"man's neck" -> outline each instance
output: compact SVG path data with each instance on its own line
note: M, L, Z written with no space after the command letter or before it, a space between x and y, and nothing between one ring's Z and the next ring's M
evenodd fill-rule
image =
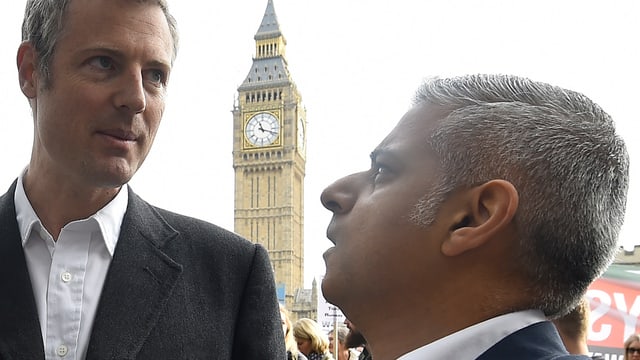
M94 214L112 200L117 194L120 188L101 188L87 189L68 182L56 182L49 179L38 177L35 173L26 172L23 179L23 186L28 199L33 209L44 227L56 241L64 225L76 220L84 219Z

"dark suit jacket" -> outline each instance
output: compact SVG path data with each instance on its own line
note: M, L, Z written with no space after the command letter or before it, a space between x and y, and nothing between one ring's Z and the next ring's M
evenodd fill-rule
M555 327L551 322L545 321L528 326L506 337L478 357L477 360L550 360L590 359L586 356L576 355L568 355Z
M87 359L284 359L286 354L271 266L265 249L217 226L153 207L129 190L129 202L111 264L106 277L89 342ZM0 359L31 360L44 359L42 336L16 218L14 201L15 181L8 192L0 198Z

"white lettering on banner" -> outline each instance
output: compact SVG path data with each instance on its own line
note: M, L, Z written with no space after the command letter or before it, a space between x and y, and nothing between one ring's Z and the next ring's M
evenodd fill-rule
M593 325L595 321L603 317L612 310L612 303L611 298L607 292L594 289L589 289L586 294L587 298L598 299L600 303L591 312L590 320L591 330L589 335L589 339L595 341L603 341L611 335L613 324L602 324L600 329L594 329ZM615 306L614 311L617 310L624 322L624 334L621 344L628 337L636 332L636 328L638 324L638 317L640 314L640 295L636 296L632 304L631 308L628 308L624 293L613 292L613 302Z
M628 310L626 303L625 298L623 293L614 293L614 302L619 310L623 312L623 317L625 325L624 336L625 340L627 338L636 332L635 330L637 325L638 319L638 315L640 315L640 296L636 296L635 300L633 302L632 306Z
M329 331L334 327L334 324L339 325L344 324L345 317L342 313L340 309L336 306L328 302L319 294L318 298L317 313L318 317L317 321L320 325L325 333Z
M611 300L607 292L599 290L589 289L586 295L588 298L599 299L599 303L597 307L591 311L590 320L590 326L591 330L589 333L589 339L595 341L603 341L609 337L611 333L612 327L610 324L603 324L599 330L593 329L593 325L595 321L606 315L610 309Z

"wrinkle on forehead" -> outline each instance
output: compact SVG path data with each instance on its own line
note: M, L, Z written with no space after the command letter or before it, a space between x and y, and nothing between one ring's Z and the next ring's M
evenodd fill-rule
M394 128L378 146L375 151L377 153L385 150L389 150L399 146L409 145L410 146L418 146L422 148L427 148L429 137L433 130L444 117L448 113L432 105L422 104L418 104L413 107L402 117Z
M67 22L61 36L61 40L66 37L76 37L80 31L85 40L94 39L96 47L116 48L123 45L122 40L135 47L143 43L161 50L154 55L156 62L165 64L170 67L172 60L172 38L168 23L162 9L153 2L146 2L119 0L75 0L70 4L67 14ZM114 37L114 33L119 40L116 44L105 43ZM88 17L93 21L85 21ZM133 7L137 11L130 11ZM112 8L117 7L117 12Z

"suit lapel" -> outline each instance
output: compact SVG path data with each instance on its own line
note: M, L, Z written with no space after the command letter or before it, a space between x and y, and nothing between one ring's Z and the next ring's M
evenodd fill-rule
M14 182L9 191L0 198L0 352L0 359L18 359L22 360L39 359L44 359L44 348L36 306L17 223L14 200L16 182Z
M128 359L135 358L158 319L182 271L182 266L174 261L162 251L165 244L179 235L152 207L130 191L128 208L123 221L120 235L109 270L106 277L89 344L87 358L109 358Z

